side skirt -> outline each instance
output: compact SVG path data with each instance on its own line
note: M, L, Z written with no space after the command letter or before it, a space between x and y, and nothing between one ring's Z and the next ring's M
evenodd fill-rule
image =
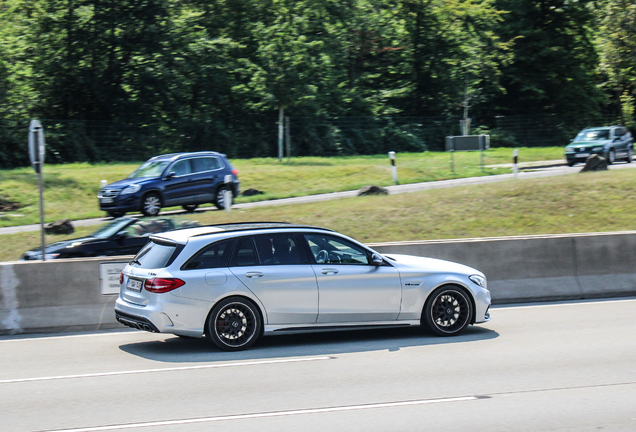
M419 326L421 324L419 320L404 320L402 321L374 322L372 323L366 322L344 323L323 323L296 325L291 324L287 325L264 325L264 335L299 333L322 332L337 331L364 330L380 328L401 327Z

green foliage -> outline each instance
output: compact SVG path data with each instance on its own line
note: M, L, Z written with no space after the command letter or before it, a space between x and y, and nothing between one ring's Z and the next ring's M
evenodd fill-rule
M272 156L276 155L278 110L291 117L294 155L370 154L387 151L438 149L446 134L458 134L457 118L472 117L474 123L501 130L501 142L512 143L506 134L523 144L534 145L528 140L519 138L522 133L497 126L499 116L559 116L563 123L551 135L570 130L607 114L634 123L625 98L636 96L634 1L622 0L451 0L447 1L409 0L124 0L105 2L101 0L4 0L0 2L0 115L0 165L17 166L25 164L23 136L12 124L39 117L45 123L51 161L103 161L146 157L161 152L214 149L236 157Z

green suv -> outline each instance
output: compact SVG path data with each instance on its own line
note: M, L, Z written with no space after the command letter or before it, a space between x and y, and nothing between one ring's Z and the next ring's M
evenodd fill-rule
M587 158L593 154L596 154L605 158L609 165L620 159L624 159L627 163L631 163L634 151L632 134L624 127L620 126L608 126L606 127L600 127L586 128L579 133L565 149L565 155L568 166L572 166L578 162L585 162Z

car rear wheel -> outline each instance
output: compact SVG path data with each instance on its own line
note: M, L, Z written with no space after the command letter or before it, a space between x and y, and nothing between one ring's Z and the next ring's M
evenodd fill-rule
M628 151L627 155L626 160L627 163L631 163L633 158L633 154L634 152L632 148L629 148Z
M186 211L190 213L194 212L198 207L198 204L192 204L188 205L183 205L182 208Z
M215 200L213 204L219 209L221 210L225 209L225 198L224 193L227 189L226 190L226 186L223 185L218 188L215 195ZM230 194L230 207L231 207L233 200L233 194Z
M160 196L155 193L151 193L144 196L142 204L141 213L145 216L155 216L159 214L161 207L161 201Z
M431 331L440 336L454 336L459 334L467 327L470 322L472 311L472 305L465 292L459 288L452 286L438 288L430 295L425 305L422 320L422 324L426 324Z
M230 297L218 303L212 310L208 318L206 325L206 338L220 349L226 351L237 351L246 349L255 343L260 335L262 326L262 322L256 306L250 301L241 297Z

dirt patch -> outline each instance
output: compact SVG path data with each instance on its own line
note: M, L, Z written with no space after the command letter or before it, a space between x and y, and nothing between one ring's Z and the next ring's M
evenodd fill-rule
M14 202L6 199L2 197L0 197L0 212L7 212L16 210L22 207L18 202Z

